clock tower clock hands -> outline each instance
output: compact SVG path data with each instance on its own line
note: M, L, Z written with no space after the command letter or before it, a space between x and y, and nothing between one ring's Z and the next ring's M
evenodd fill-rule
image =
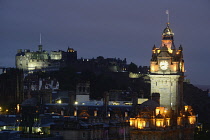
M160 64L160 68L163 70L167 70L168 68L168 63L165 59L164 61L161 61Z

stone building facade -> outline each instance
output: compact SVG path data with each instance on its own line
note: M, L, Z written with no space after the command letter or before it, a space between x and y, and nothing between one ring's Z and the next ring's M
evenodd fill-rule
M130 133L130 140L145 140L149 139L154 140L167 140L165 139L177 140L194 139L194 130L196 122L196 117L191 106L183 105L183 92L184 70L183 49L181 45L177 50L174 44L174 34L169 26L169 22L167 25L162 34L162 42L160 47L154 46L152 50L152 58L150 62L150 75L149 75L151 83L151 99L143 103L138 109L137 114L135 118L130 118L130 126L134 128Z
M46 51L42 49L42 45L39 45L38 47L38 51L31 51L27 49L24 50L20 49L18 51L16 55L16 68L21 69L25 71L34 71L38 70L49 71L53 71L57 70L61 67L68 65L68 64L77 60L77 51L71 48L68 48L66 52L64 51L58 50L60 51L52 51L49 53Z
M184 69L184 63L182 50L183 50L181 45L178 49L175 48L174 41L174 34L170 28L169 27L169 23L168 23L162 34L162 42L161 47L158 48L154 46L152 52L152 58L150 62L150 71L151 89L151 93L160 93L160 105L173 110L177 113L181 110L183 99L183 91Z

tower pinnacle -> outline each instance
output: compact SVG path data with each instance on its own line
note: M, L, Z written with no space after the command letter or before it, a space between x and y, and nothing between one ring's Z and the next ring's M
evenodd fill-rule
M42 43L41 44L42 41L42 36L40 32L40 46Z
M166 14L168 15L167 17L168 23L167 24L171 23L169 22L169 10L166 10Z
M40 43L38 46L39 52L42 52L42 38L41 37L42 37L40 32Z

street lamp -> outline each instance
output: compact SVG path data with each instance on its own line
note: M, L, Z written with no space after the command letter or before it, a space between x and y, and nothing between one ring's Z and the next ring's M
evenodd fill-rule
M56 102L59 104L63 103L62 102L62 100L60 99Z
M76 118L77 121L77 109L78 101L75 101L75 103L76 109L74 114Z

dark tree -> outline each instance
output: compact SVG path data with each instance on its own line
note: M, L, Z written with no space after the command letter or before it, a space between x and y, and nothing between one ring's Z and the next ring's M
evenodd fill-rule
M60 89L63 90L74 90L75 92L76 86L76 82L77 84L78 78L77 73L74 68L70 67L67 67L62 69L58 72L57 76L58 82L59 80Z
M128 71L130 72L137 73L138 71L138 66L135 64L131 62L128 66Z

